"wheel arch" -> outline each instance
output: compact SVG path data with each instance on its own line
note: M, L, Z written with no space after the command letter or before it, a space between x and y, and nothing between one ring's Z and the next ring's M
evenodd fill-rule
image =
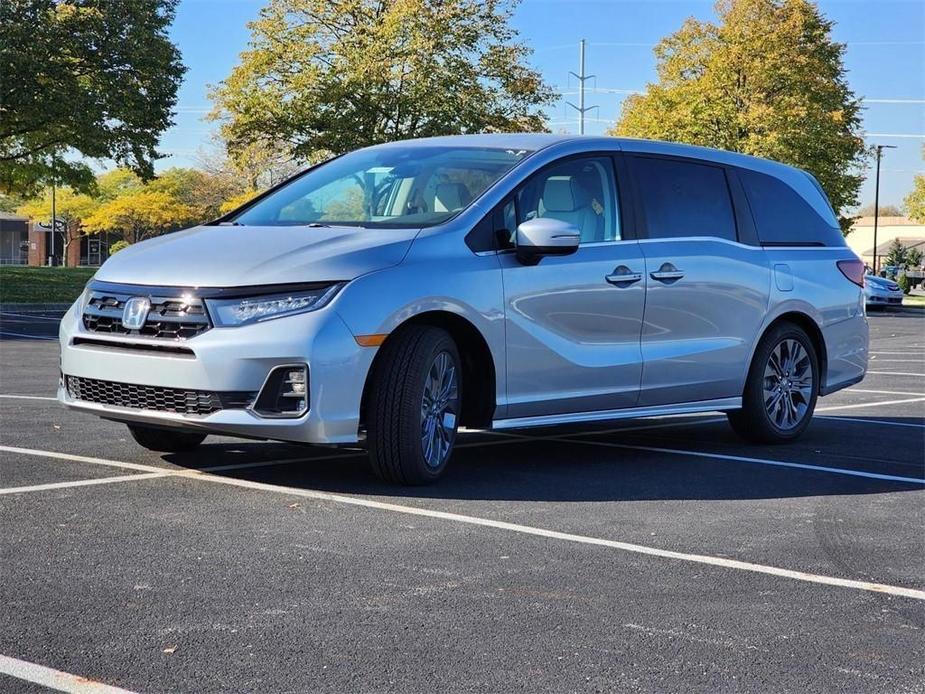
M399 332L411 326L431 326L446 330L454 340L463 363L463 375L462 386L463 398L460 416L460 425L475 428L487 428L491 424L496 406L496 392L497 376L493 357L487 341L475 325L463 316L448 311L432 310L417 314L396 325L378 350L369 369L363 391L360 412L361 427L365 419L368 393L372 378L378 368L382 347L395 337Z
M763 330L753 349L749 367L754 359L754 355L758 345L772 329L783 323L795 324L806 332L810 339L816 352L820 376L820 395L825 394L825 385L827 380L828 360L826 345L822 330L818 323L807 313L796 310L789 310L775 317Z

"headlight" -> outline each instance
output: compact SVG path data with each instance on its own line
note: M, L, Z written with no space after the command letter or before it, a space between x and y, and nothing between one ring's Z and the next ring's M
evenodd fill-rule
M207 299L206 303L213 321L217 327L226 327L242 325L317 310L329 303L343 285L343 282L318 288L282 294L270 294L244 298L228 299Z

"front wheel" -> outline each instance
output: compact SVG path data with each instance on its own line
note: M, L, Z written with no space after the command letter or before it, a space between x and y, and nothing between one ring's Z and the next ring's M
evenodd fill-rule
M409 326L392 336L383 346L372 375L367 397L365 416L369 457L374 472L385 481L408 485L418 485L435 481L444 471L451 455L456 438L461 401L461 362L455 342L445 330L428 326Z
M742 409L726 413L732 428L743 438L762 443L785 443L798 438L808 426L814 410L819 390L819 361L812 341L803 329L793 324L785 323L775 327L765 335L757 349L749 371L743 395Z
M173 430L131 424L127 425L132 436L137 443L145 448L153 451L174 453L191 451L199 445L206 438L205 434L190 433Z

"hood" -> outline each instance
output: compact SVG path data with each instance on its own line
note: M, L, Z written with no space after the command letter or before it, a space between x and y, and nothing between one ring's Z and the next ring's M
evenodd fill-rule
M873 285L890 289L898 289L899 285L895 281L877 276L873 275L866 275L864 279L867 282Z
M174 286L228 287L354 279L361 275L398 264L403 259L419 229L368 229L345 227L276 226L270 227L209 225L157 237L125 248L109 258L95 275L96 279L117 283Z

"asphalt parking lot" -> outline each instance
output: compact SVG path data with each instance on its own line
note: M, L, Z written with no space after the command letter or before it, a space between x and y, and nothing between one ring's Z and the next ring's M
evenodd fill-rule
M363 457L347 451L210 437L194 455L158 455L135 446L122 425L64 411L53 401L58 357L55 315L0 314L0 567L0 692L45 691L44 684L72 691L194 692L608 692L612 691L923 692L925 680L925 311L872 315L872 364L864 382L820 401L816 418L801 441L784 447L745 446L716 414L503 434L465 433L447 477L434 488L404 489L381 485L368 474Z

